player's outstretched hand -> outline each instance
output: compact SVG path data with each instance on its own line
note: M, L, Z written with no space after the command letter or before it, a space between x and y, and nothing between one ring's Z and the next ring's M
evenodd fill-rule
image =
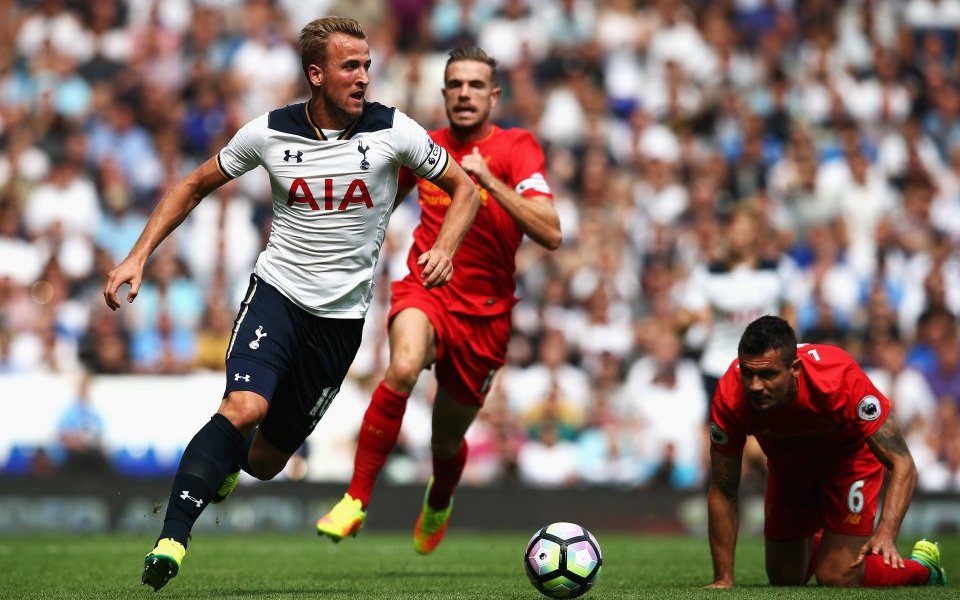
M452 260L448 253L441 249L435 247L422 254L418 259L417 264L423 267L420 275L424 285L428 289L443 286L451 281L453 274L453 267Z
M120 305L117 295L119 288L125 283L130 283L130 289L127 295L127 302L131 304L138 294L142 279L143 264L136 260L128 257L119 265L108 273L103 293L107 306L112 310L117 310Z
M851 569L859 566L864 563L865 558L868 554L879 555L883 557L884 564L889 565L896 569L904 568L904 562L896 548L893 536L879 532L876 532L862 547L856 559L850 566Z

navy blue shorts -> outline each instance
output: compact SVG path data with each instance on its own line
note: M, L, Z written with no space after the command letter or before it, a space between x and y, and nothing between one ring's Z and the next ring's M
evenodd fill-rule
M261 395L269 401L269 408L259 428L266 440L279 450L294 453L313 430L336 395L359 348L364 319L336 319L314 316L303 310L262 279L251 274L251 281L235 322L226 357L226 386L224 397L233 391L251 391Z

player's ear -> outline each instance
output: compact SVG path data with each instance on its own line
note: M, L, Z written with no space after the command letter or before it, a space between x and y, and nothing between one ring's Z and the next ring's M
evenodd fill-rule
M794 378L799 376L799 375L802 362L798 357L791 363L790 367L793 373Z
M497 106L502 93L502 88L498 87L494 87L491 93L491 110Z
M310 64L307 68L307 77L309 82L312 87L320 87L323 82L323 73L319 66L315 64Z

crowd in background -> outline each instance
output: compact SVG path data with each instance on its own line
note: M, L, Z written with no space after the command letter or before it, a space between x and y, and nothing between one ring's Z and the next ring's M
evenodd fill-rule
M305 22L329 13L355 17L367 27L373 62L368 99L398 107L429 129L446 125L440 91L447 50L474 42L498 59L503 95L494 120L534 131L544 148L565 242L555 253L525 242L518 256L518 297L508 361L470 434L471 455L464 481L475 485L515 479L536 486L664 484L686 489L704 485L707 461L705 423L712 388L735 354L739 332L758 312L737 308L737 296L767 293L773 309L791 320L803 341L834 343L847 349L891 399L919 469L921 489L960 491L960 88L960 0L97 0L0 1L0 373L178 374L220 369L240 297L270 228L270 191L262 170L232 181L205 200L152 258L137 301L113 314L102 302L103 275L125 256L164 189L222 148L239 126L264 111L307 98L296 38ZM388 281L401 277L418 206L414 195L394 215L379 265L377 295L351 377L366 392L385 369ZM762 455L748 447L749 473L762 479ZM427 408L433 394L426 382L410 402ZM408 441L396 459L423 454L422 442ZM413 405L407 420L429 418Z

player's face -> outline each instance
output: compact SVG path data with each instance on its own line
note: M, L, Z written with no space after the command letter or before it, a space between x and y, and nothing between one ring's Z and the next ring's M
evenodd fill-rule
M368 44L365 40L339 33L331 35L328 41L325 65L310 73L319 75L321 96L329 111L338 117L350 121L359 117L362 112L366 89L369 84L369 76L368 72L371 62Z
M778 350L772 349L759 356L741 356L739 362L740 377L744 387L748 401L755 410L766 411L780 407L790 402L795 397L800 364L799 358L790 364L786 364Z
M452 128L463 130L479 129L488 122L492 110L497 104L501 92L500 88L492 85L492 68L482 61L462 60L450 64L446 70L443 92L447 117Z

